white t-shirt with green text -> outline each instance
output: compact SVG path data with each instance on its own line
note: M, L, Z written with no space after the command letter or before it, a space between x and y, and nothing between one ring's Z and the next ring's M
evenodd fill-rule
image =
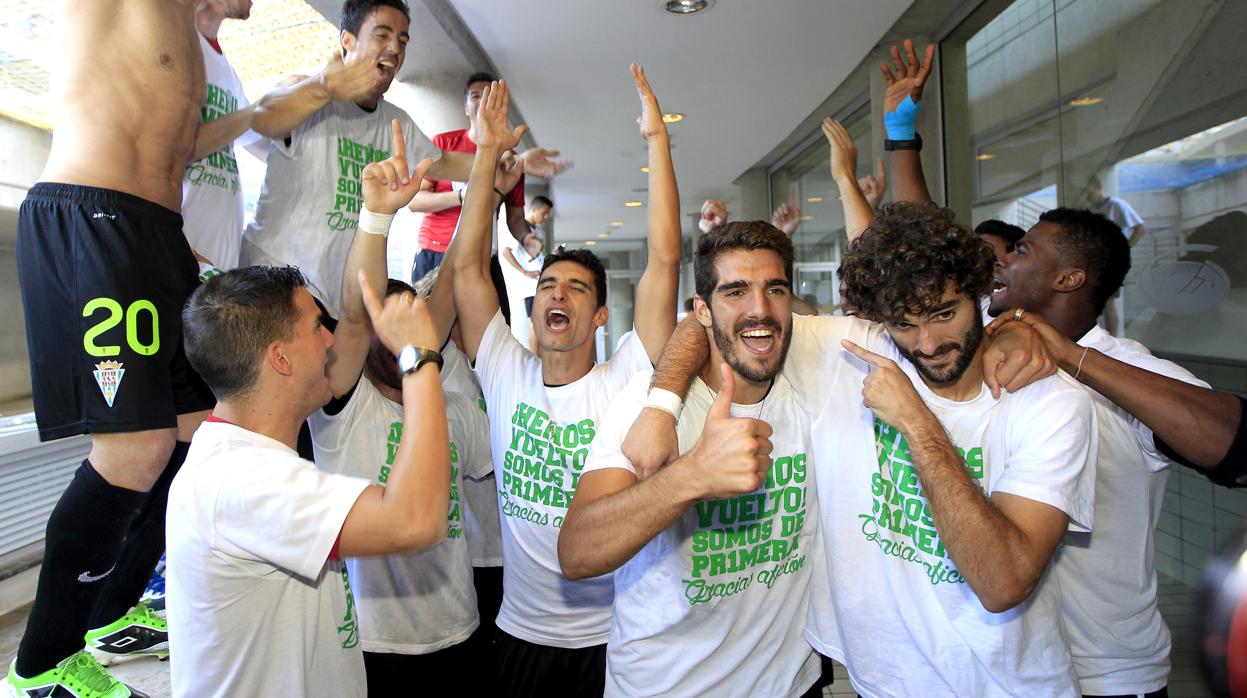
M614 617L607 653L606 696L798 696L820 677L821 663L803 636L818 529L818 504L814 489L815 465L810 459L809 418L798 404L786 377L781 373L761 403L731 406L732 416L757 418L773 426L770 476L759 490L737 497L702 501L654 538L615 573ZM626 434L645 403L649 373L636 376L607 412L590 452L586 471L619 468L636 472L621 450ZM677 426L680 453L688 453L699 440L715 395L699 377L689 388Z
M340 318L341 289L347 253L356 230L362 202L361 171L369 164L389 158L392 145L391 119L399 119L404 135L409 169L425 158L437 158L439 153L404 111L382 99L372 113L351 102L333 100L292 131L289 145L281 139L272 139L264 183L257 203L255 218L245 230L241 256L243 265L295 265L308 279L309 291L324 304L332 318Z
M490 451L488 423L484 417L485 403L478 383L466 357L453 342L448 341L443 348L442 384L446 392L457 392L474 396L482 416L483 428L463 436L479 441L481 445L471 450L487 463L486 471L478 477L471 474L477 470L470 465L464 468L462 496L464 506L463 521L474 567L498 567L502 566L501 536L497 501L498 497L492 467L492 457Z
M652 368L643 345L635 334L607 361L573 383L556 387L544 386L540 361L514 338L499 312L494 315L481 340L475 367L487 404L501 524L504 565L504 595L497 625L503 632L532 643L551 647L578 648L603 644L608 640L614 591L611 575L573 582L563 577L557 554L557 538L593 441L609 405L632 377Z
M187 165L183 181L183 231L191 248L209 260L217 269L228 270L238 266L244 218L244 200L233 141L217 151ZM249 104L240 80L224 55L217 52L201 34L199 40L203 55L206 81L205 103L200 107L200 122L206 123L243 108ZM249 130L238 139L244 143L261 138Z
M360 615L362 648L367 652L427 654L465 641L478 626L479 620L469 551L464 532L461 493L466 464L472 464L478 477L491 466L487 456L473 451L488 445L466 435L488 428L473 397L450 392L445 396L450 442L451 479L446 539L432 548L418 553L364 558L348 558L347 566ZM333 416L320 409L309 418L317 464L322 470L370 479L375 484L384 486L389 478L403 433L404 406L385 397L366 377L361 377L343 409Z
M366 479L324 473L279 441L228 423L207 421L197 429L185 461L170 488L166 523L168 615L171 642L177 649L171 655L172 695L211 698L288 695L333 697L366 695L366 677L359 639L359 623L345 567L341 561L328 559L348 514L369 483Z
M1155 564L1155 530L1161 510L1171 460L1157 449L1151 430L1098 392L1089 391L1096 403L1099 432L1099 456L1097 464L1094 533L1069 533L1053 563L1052 576L1060 581L1064 614L1081 691L1088 695L1121 695L1154 692L1168 684L1171 637L1157 605L1157 576ZM1131 365L1192 384L1208 387L1184 368L1152 355L1144 346L1132 340L1114 337L1097 325L1079 340L1079 344Z
M1097 433L1094 410L1088 393L1062 373L995 400L985 386L968 402L955 402L932 394L881 327L856 318L797 318L787 371L802 378L794 387L811 413L821 521L822 554L814 572L806 637L818 651L847 665L853 687L862 696L1075 696L1079 692L1060 611L1060 588L1048 573L1024 603L1003 613L988 613L960 573L940 538L903 436L863 405L861 391L869 367L839 346L844 337L898 362L947 433L983 493L1005 492L1053 506L1070 516L1070 530L1088 530L1092 527Z

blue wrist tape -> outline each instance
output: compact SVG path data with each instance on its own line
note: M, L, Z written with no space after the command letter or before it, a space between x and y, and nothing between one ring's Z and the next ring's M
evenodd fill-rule
M913 140L915 136L915 121L921 109L921 100L916 104L908 94L893 112L889 112L884 115L884 124L888 139L894 141Z

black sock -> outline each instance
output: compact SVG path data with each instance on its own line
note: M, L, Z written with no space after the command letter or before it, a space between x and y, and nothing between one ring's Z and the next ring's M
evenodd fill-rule
M84 647L84 637L92 611L105 579L110 575L117 560L127 528L140 509L148 494L111 485L85 460L54 508L48 521L43 562L39 577L36 597L19 647L16 667L18 675L30 677L46 671Z
M165 548L165 515L170 485L185 459L189 443L177 442L166 467L148 495L148 500L130 525L114 571L109 576L99 594L88 629L105 626L117 620L138 603Z

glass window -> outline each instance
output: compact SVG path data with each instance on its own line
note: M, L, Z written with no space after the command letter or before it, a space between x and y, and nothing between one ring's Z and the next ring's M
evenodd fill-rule
M793 237L795 261L794 278L796 294L819 309L823 313L831 313L838 309L840 301L835 272L846 241L844 217L837 188L830 175L830 147L820 130L812 142L770 175L770 191L773 208L786 201L795 187L798 203L802 211L802 220ZM858 151L857 171L860 176L873 172L870 115L869 104L854 110L843 122L856 143Z
M1109 330L1141 341L1156 353L1179 359L1220 388L1247 393L1247 346L1241 341L1247 315L1247 46L1235 35L1247 22L1247 4L1197 0L1017 0L998 13L999 3L971 17L942 43L945 121L948 125L946 163L949 204L976 224L992 217L1029 228L1041 212L1058 205L1091 208L1110 216L1132 240L1132 268L1119 297L1112 301L1102 322Z

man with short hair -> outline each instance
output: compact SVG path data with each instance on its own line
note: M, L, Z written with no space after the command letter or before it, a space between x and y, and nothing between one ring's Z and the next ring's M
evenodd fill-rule
M412 276L413 282L441 264L457 225L461 210L465 185L463 181L454 182L443 179L427 178L421 182L420 190L408 206L412 212L423 213L418 236L419 250L413 262ZM519 183L504 199L508 229L515 240L520 240L531 231L525 217L524 179L521 175ZM458 129L435 135L433 145L443 152L474 154L476 149L470 129ZM483 88L498 78L487 72L476 72L467 79L464 90L464 111L470 120L477 109Z
M467 392L446 391L446 418L449 435L450 497L445 523L446 540L424 552L373 558L349 558L347 567L361 619L360 631L369 695L384 696L403 691L412 675L442 670L469 678L477 658L467 642L479 625L462 496L466 477L481 477L492 471L488 440L488 424L477 404L477 390L470 378ZM334 363L330 371L332 400L309 418L317 465L324 471L362 477L384 487L392 475L407 413L396 357L373 332L358 284L359 273L376 280L385 279L388 226L368 217L354 236L343 278L343 315L335 332ZM422 180L414 177L404 186L392 190L366 174L362 183L365 209L375 216L391 216L407 204ZM450 357L452 345L445 341L455 317L447 273L425 296L441 352ZM401 129L394 127L394 155L385 162L395 173L408 171ZM415 292L404 282L390 279L383 291L386 296ZM442 375L443 387L452 381L449 371Z
M605 269L594 254L580 249L547 255L532 310L539 352L536 357L516 341L504 323L489 277L489 232L496 199L491 184L499 158L517 142L523 130L508 131L506 120L509 97L504 81L484 91L475 133L477 150L455 245L464 245L453 254L455 299L467 351L482 385L488 409L502 525L504 564L504 599L498 619L498 680L511 696L602 693L613 587L609 575L574 583L563 578L556 555L558 532L584 468L585 459L607 406L634 375L649 369L673 329L680 253L679 201L669 149L669 139L658 105L640 68L633 66L633 76L642 101L641 135L648 145L650 166L649 257L636 291L635 334L604 363L595 363L595 331L607 322Z
M1157 606L1155 538L1172 452L1159 436L1100 392L1092 392L1099 416L1099 452L1098 456L1095 535L1068 535L1051 573L1063 592L1062 610L1083 695L1164 695L1169 671L1170 635ZM1090 353L1203 389L1209 387L1177 364L1154 357L1141 343L1112 336L1096 324L1096 318L1119 288L1130 266L1129 245L1116 223L1099 214L1080 209L1058 208L1045 213L1018 243L997 275L989 313L1007 316L1021 312L1023 321L1037 326L1054 354L1074 377L1082 377L1084 357ZM1210 426L1196 426L1191 429L1207 441L1218 441Z
M200 262L200 276L237 266L244 219L244 200L234 149L235 141L248 134L255 109L248 101L239 77L227 60L218 41L218 32L224 19L246 20L250 15L252 0L201 0L195 16L206 79L206 97L199 111L200 124L196 147L184 174L182 212L187 240ZM259 135L252 132L250 140L259 140Z
M428 549L446 537L450 459L436 330L423 302L408 293L393 294L382 303L366 276L356 279L374 329L388 351L398 356L403 403L420 408L404 412L393 464L383 487L361 478L322 473L294 451L303 421L333 396L335 341L297 269L249 266L211 278L191 296L184 314L187 354L219 399L212 416L198 431L185 464L171 488L168 515L168 600L171 631L178 650L172 658L172 690L178 696L305 695L365 696L366 682L355 603L342 559Z
M997 263L1006 264L1008 256L1013 250L1016 243L1024 236L1026 231L1017 226L995 219L989 219L978 224L975 228L975 234L991 246L996 257Z
M390 157L390 121L399 118L412 163L427 157L437 157L428 173L440 179L465 180L472 160L464 153L438 152L405 112L382 99L404 62L408 37L409 12L404 0L346 0L342 10L340 51L319 75L306 78L287 88L276 89L265 98L273 109L257 113L253 122L258 131L274 135L267 162L266 180L258 201L255 218L244 233L241 255L243 264L295 264L307 275L309 290L325 308L332 326L341 312L340 281L352 235L361 213L360 173L367 165ZM521 155L527 172L549 176L564 165L547 160L548 151L533 149Z
M989 249L954 221L950 210L904 203L887 205L851 247L840 267L846 301L876 325L859 318L795 318L787 370L803 379L794 386L810 418L821 529L805 637L819 653L845 663L856 691L865 695L1068 695L1076 692L1076 677L1060 626L1058 588L1042 581L1054 550L1068 526L1091 527L1095 444L1094 414L1088 395L1063 377L1048 377L1022 387L996 359L1003 347L983 345L979 297L990 289L994 259ZM678 392L685 386L667 354L687 351L672 340L655 375L654 387ZM627 441L664 439L646 427L671 419L650 408L647 424L635 424ZM866 203L854 182L847 180L846 192ZM997 399L994 387L1003 383L1011 390Z
M820 676L820 661L803 637L818 516L808 419L783 371L792 328L791 294L792 246L787 234L762 221L725 223L698 239L694 314L711 354L691 386L677 423L681 457L645 481L621 450L626 432L645 404L648 375L636 376L605 415L559 539L560 564L570 580L617 572L613 619L607 659L607 695L743 695L791 696L803 694Z

